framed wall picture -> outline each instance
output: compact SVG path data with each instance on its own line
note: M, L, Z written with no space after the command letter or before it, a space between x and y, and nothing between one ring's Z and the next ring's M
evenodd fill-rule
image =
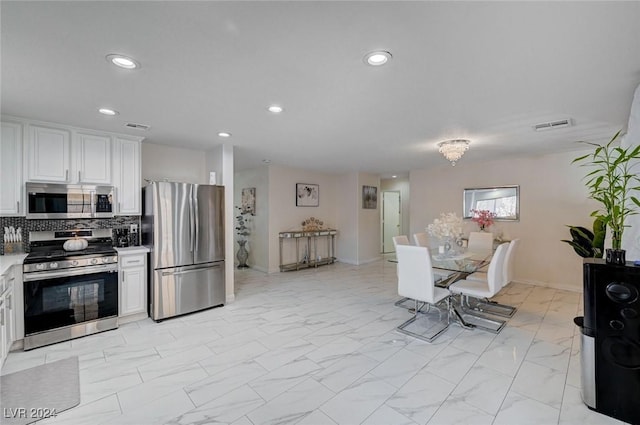
M362 209L377 209L377 186L363 186L362 197Z
M257 188L243 188L241 192L241 209L243 213L250 213L251 215L255 215L256 202L255 193Z
M319 185L315 184L297 183L296 186L296 206L309 207L315 207L319 206Z

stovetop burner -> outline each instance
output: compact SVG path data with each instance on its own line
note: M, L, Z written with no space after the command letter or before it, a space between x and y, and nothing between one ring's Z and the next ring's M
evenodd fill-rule
M113 248L112 229L79 229L77 230L30 232L30 252L24 260L23 272L40 271L62 268L72 268L102 264L117 263L117 251ZM63 246L65 241L75 238L87 239L88 245L86 249L75 251L64 251Z
M41 251L33 251L28 254L23 263L33 263L43 261L48 261L66 259L76 259L80 257L102 255L114 255L118 252L111 246L105 245L96 245L94 246L88 246L86 249L77 251L66 251L63 249L49 249Z

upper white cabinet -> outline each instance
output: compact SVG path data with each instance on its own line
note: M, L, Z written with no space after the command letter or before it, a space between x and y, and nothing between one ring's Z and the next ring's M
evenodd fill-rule
M29 136L27 137L25 153L27 157L28 169L28 180L33 181L66 182L71 181L71 158L70 154L71 150L71 132L65 129L48 127L36 125L29 125Z
M114 193L116 205L114 213L118 215L141 215L141 141L145 138L85 129L13 117L3 116L0 151L0 176L2 187L0 194L0 216L19 216L25 214L24 198L24 183L30 181L53 183L104 185L112 185L115 189Z
M31 124L29 130L26 153L28 160L28 181L37 181L73 183L112 184L111 169L112 136L108 134L98 134L70 129L49 127ZM72 132L75 136L72 142Z
M11 122L1 122L0 150L0 179L1 183L0 198L0 215L22 215L24 210L22 198L22 124Z
M140 139L116 137L114 141L114 185L116 188L116 215L141 215L141 154Z
M74 150L76 151L76 156L77 174L76 178L78 183L112 184L111 167L112 137L108 135L100 135L81 132L77 132Z

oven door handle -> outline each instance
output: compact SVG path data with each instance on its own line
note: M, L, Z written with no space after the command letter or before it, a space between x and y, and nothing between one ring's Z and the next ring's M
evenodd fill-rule
M25 273L23 275L23 281L27 282L30 281L43 280L62 277L77 276L99 273L106 272L117 272L117 264L108 264L106 265L100 265L84 267L73 269L63 269L55 271L48 271Z

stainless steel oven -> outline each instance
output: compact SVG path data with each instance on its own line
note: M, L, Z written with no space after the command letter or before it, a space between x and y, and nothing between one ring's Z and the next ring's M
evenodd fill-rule
M93 232L108 234L111 229L89 230L48 232L30 232L35 241L31 241L32 251L26 259L23 267L24 295L24 325L25 329L24 348L26 350L94 333L117 328L118 304L118 282L117 253L112 247L110 238L93 238ZM91 241L85 250L68 252L59 249L59 242L83 236ZM57 235L57 240L55 246L47 242L39 246L40 233Z
M26 219L57 219L90 218L113 218L113 195L114 191L112 186L75 185L35 183L26 182L27 208Z

